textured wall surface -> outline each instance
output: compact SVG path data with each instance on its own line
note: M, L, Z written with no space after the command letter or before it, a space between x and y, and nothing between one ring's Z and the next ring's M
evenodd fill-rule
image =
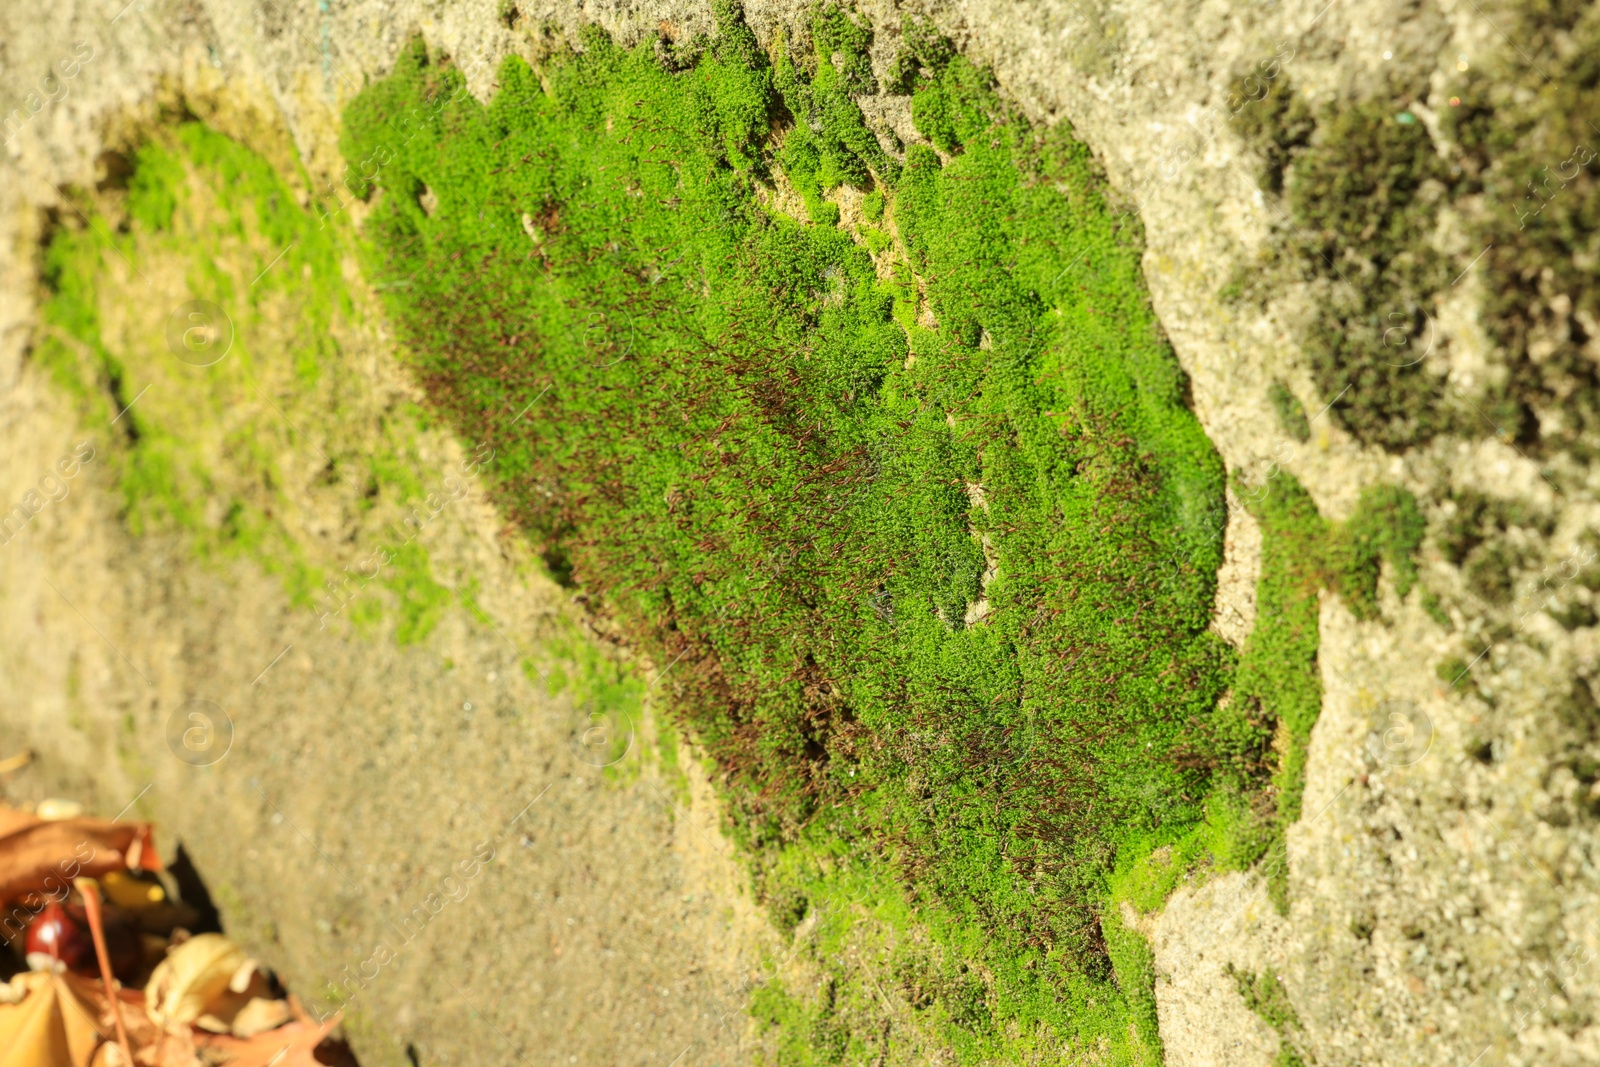
M457 611L420 647L308 632L267 576L244 569L220 578L120 532L113 502L98 497L89 479L0 552L4 748L32 745L45 757L15 788L77 790L112 812L149 785L139 802L236 892L239 928L297 982L312 982L349 959L468 842L491 836L547 785L526 833L508 832L486 885L370 990L369 1062L401 1062L408 1041L436 1062L501 1062L508 1046L581 1062L734 1062L740 1035L717 1021L736 1006L760 936L705 799L679 806L651 772L613 786L562 756L566 713L528 686L501 631L538 639L541 614L571 610L474 504L442 520L434 552L481 586L489 625ZM1577 784L1555 770L1571 731L1550 714L1596 657L1593 628L1569 632L1536 613L1489 632L1494 701L1452 690L1433 671L1454 640L1417 603L1387 594L1383 621L1359 622L1331 595L1321 606L1324 708L1313 739L1303 821L1290 832L1290 913L1277 914L1257 873L1195 880L1157 914L1131 917L1155 945L1163 1039L1171 1065L1271 1063L1279 1037L1245 1006L1226 967L1271 975L1296 1010L1296 1042L1322 1065L1580 1063L1600 1057L1590 1009L1600 991L1593 821L1551 816ZM1266 399L1265 382L1283 379L1314 415L1324 407L1293 339L1310 297L1286 284L1258 306L1222 300L1221 284L1260 254L1279 211L1257 191L1253 163L1224 120L1227 82L1240 67L1287 52L1297 87L1329 93L1383 76L1386 54L1433 57L1442 66L1508 46L1476 4L1282 3L863 3L880 28L874 58L886 66L903 12L928 13L1039 122L1070 121L1144 222L1153 303L1192 382L1195 409L1230 469L1252 479L1290 470L1330 518L1348 515L1361 488L1383 478L1425 493L1446 482L1534 501L1557 517L1547 551L1568 558L1594 513L1592 479L1558 498L1535 463L1502 441L1440 442L1398 457L1361 446L1317 416L1303 445L1285 434ZM335 170L338 108L416 32L460 58L483 95L496 57L516 50L534 57L592 19L624 38L711 28L700 3L524 3L516 29L505 27L494 3L198 1L63 2L0 9L0 98L16 107L57 57L88 41L94 58L10 140L0 164L0 491L17 496L77 439L70 412L29 364L40 211L60 202L59 183L93 184L98 154L173 102L259 146L292 143L315 182ZM156 727L167 710L198 692L239 710L239 752L224 766L199 772L167 758ZM1241 515L1232 525L1217 626L1235 642L1249 629L1259 532ZM407 390L377 332L345 348L368 397L339 417L376 419L388 394ZM1467 274L1438 319L1458 362L1473 361L1479 277ZM804 4L751 1L747 17L765 42L799 22ZM464 702L503 702L528 714L442 733ZM863 99L871 119L914 139L904 98ZM330 554L355 503L327 501ZM1461 579L1435 552L1422 565L1436 589ZM1397 707L1413 744L1386 746ZM457 446L428 438L441 470ZM292 647L258 686L250 681L286 644Z

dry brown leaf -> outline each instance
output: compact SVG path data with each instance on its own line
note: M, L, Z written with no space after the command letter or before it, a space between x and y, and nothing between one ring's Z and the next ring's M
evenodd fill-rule
M31 812L4 806L0 806L0 839L16 831L39 823L43 821Z
M46 821L28 813L0 806L0 903L9 902L31 893L60 893L76 877L93 877L134 866L153 870L160 866L152 846L149 824L86 818Z
M150 1042L140 1046L135 1056L138 1067L202 1067L202 1061L198 1054L192 1033L185 1028L167 1032L162 1032Z
M244 969L236 972L229 988L208 1003L206 1012L192 1022L195 1027L215 1033L247 1037L283 1024L293 1018L286 1001L274 998L271 983L264 973L254 968L254 961L250 961ZM246 969L249 973L245 982L239 982Z
M324 1067L312 1053L324 1041L340 1021L341 1015L337 1014L320 1025L305 1017L299 1018L280 1027L245 1039L195 1032L196 1047L226 1052L231 1056L226 1067Z
M192 1033L186 1025L164 1030L146 1013L143 992L135 989L118 988L116 1000L132 1046L135 1067L204 1067L197 1055ZM95 1022L105 1040L89 1067L128 1067L111 1037L113 1032L110 1002L101 984L70 974L62 976L84 1003L91 1006Z

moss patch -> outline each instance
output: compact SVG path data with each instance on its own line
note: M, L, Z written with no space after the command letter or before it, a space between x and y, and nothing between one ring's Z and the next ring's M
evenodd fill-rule
M1307 104L1283 74L1235 112L1234 126L1260 157L1262 190L1283 196L1289 219L1275 238L1276 261L1317 285L1318 315L1302 338L1318 385L1340 425L1364 442L1402 451L1442 434L1501 437L1527 449L1568 451L1583 460L1594 456L1600 419L1600 387L1590 326L1600 312L1600 133L1588 118L1600 103L1600 81L1589 58L1600 46L1600 14L1592 6L1507 0L1484 9L1517 47L1488 52L1434 87L1431 60L1396 62L1396 74L1357 95ZM1470 389L1446 379L1447 352L1435 329L1440 304L1470 269L1482 276L1483 321L1494 347L1491 373L1475 375ZM1446 241L1435 240L1446 207L1461 219Z
M493 440L497 501L665 673L676 718L713 757L775 926L805 943L806 975L777 977L754 1004L780 1062L863 1062L925 1037L976 1063L1102 1049L1117 1063L1159 1060L1148 949L1117 920L1111 887L1120 864L1172 842L1246 866L1297 813L1305 741L1317 714L1316 594L1331 581L1327 528L1301 490L1284 477L1260 501L1274 560L1263 575L1264 622L1240 664L1208 627L1221 551L1222 465L1185 404L1185 382L1144 295L1137 224L1110 209L1099 169L1068 129L1034 130L995 93L991 77L944 45L914 38L898 71L924 138L899 161L870 133L850 97L870 80L865 24L835 7L814 10L808 49L763 56L735 7L719 7L719 33L691 56L619 48L598 31L536 71L508 59L488 106L472 100L449 61L417 45L348 108L344 144L353 189L372 196L370 265L433 401L461 432ZM1401 584L1409 538L1376 521L1343 531L1339 588L1374 605L1379 560L1388 558ZM1296 744L1279 766L1263 753L1280 722ZM862 195L860 228L842 225L845 186ZM800 193L805 220L778 211L783 183Z
M459 470L428 477L419 449L425 424L420 410L403 404L379 415L347 404L354 382L340 345L355 343L365 320L343 279L354 253L348 229L324 227L266 160L240 143L193 122L153 128L133 156L127 190L77 194L78 213L66 211L43 250L42 330L33 357L78 404L80 423L101 448L96 464L109 470L127 530L136 537L174 537L186 554L220 570L246 560L281 578L293 606L325 625L381 626L401 644L423 641L457 598L435 575L419 534L441 510L467 490ZM340 509L353 499L356 554L311 532L311 512L324 505Z
M1304 1067L1308 1060L1302 1055L1298 1046L1303 1042L1303 1027L1280 980L1271 974L1241 971L1228 964L1226 970L1247 1007L1277 1032L1280 1039L1279 1049L1274 1058L1274 1067Z

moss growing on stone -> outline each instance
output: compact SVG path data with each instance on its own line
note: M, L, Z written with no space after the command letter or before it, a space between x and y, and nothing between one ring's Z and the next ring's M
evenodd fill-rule
M1258 182L1264 191L1276 194L1282 193L1285 173L1295 153L1307 146L1316 127L1312 110L1301 95L1294 91L1291 80L1275 63L1269 71L1254 69L1236 76L1231 83L1228 101L1233 127L1260 158Z
M1247 972L1229 963L1225 968L1246 1006L1279 1034L1280 1044L1273 1062L1275 1067L1304 1067L1306 1062L1297 1047L1297 1042L1303 1039L1303 1026L1280 979L1268 973Z
M1306 339L1311 368L1335 418L1358 439L1400 450L1427 440L1453 426L1437 365L1427 361L1434 339L1429 297L1448 280L1444 261L1427 243L1435 210L1445 191L1437 178L1443 169L1425 126L1386 97L1325 114L1309 145L1293 157L1284 189L1295 228L1286 237L1306 270L1326 288L1317 318Z
M1600 315L1600 134L1586 118L1600 105L1600 82L1589 59L1600 46L1600 13L1591 7L1514 1L1499 6L1508 40L1520 46L1494 51L1435 91L1422 72L1397 75L1376 87L1307 106L1280 76L1235 113L1234 127L1262 159L1261 188L1283 198L1289 216L1275 239L1279 253L1317 287L1318 314L1303 338L1314 375L1338 424L1364 442L1400 452L1443 434L1499 437L1527 450L1559 449L1584 460L1596 455L1600 418L1600 384L1591 325ZM1469 391L1445 380L1446 356L1435 329L1439 303L1470 273L1480 274L1485 326L1494 345L1494 373L1476 376ZM1436 233L1445 206L1457 212L1465 240L1447 256Z
M135 537L173 537L192 556L218 566L247 559L280 578L292 603L312 617L337 603L339 615L365 628L383 621L400 644L424 640L456 598L433 575L427 552L407 536L372 533L364 552L386 544L388 560L365 576L354 575L295 527L296 484L310 492L348 480L367 487L362 507L423 508L438 484L424 485L413 450L420 427L398 412L380 439L346 440L336 399L349 382L340 367L339 338L360 316L342 276L342 260L353 253L348 232L321 225L316 212L300 207L294 188L262 156L202 124L153 127L132 155L127 193L83 194L44 247L41 319L46 324L34 357L78 403L80 421L98 447L97 463L112 473L126 529ZM215 319L231 342L204 367L180 359L170 335L172 312L195 292L216 305L178 323L184 329ZM190 359L202 364L214 357L203 351ZM152 302L152 284L167 296Z
M842 7L814 5L810 18L814 72L809 74L784 47L771 71L771 82L793 123L785 130L777 161L805 201L812 221L832 225L838 222L838 206L823 199L824 194L844 184L870 189L874 178L892 187L898 181L901 164L886 152L865 123L851 96L877 91L866 50L872 39L871 31ZM749 30L725 29L722 37L737 36ZM724 14L724 27L741 26Z
M1285 433L1302 444L1310 439L1310 425L1303 406L1297 397L1280 381L1274 380L1268 388L1268 399Z
M1301 739L1316 717L1315 610L1325 531L1310 502L1278 488L1266 503L1280 553L1263 597L1279 615L1241 665L1208 627L1222 545L1222 465L1185 404L1185 381L1144 296L1136 231L1110 209L1094 160L1063 125L1044 132L1022 122L967 59L918 45L912 113L924 138L896 162L870 133L848 94L866 78L864 24L834 7L813 11L810 55L762 57L736 11L725 7L706 53L682 70L589 33L581 55L557 57L538 72L509 59L487 106L471 100L448 62L418 46L346 112L345 153L373 197L371 263L433 402L458 428L496 441L498 501L650 658L668 664L678 719L715 758L762 896L780 926L812 931L811 964L834 977L830 1001L775 989L757 1009L772 1027L807 1028L804 1057L882 1053L871 985L850 979L832 946L928 938L941 979L914 983L933 1027L965 1063L1015 1059L1104 1040L1120 1060L1154 1055L1148 979L1134 932L1107 926L1107 882L1121 855L1176 837L1259 831L1231 816L1279 772L1259 751L1280 719ZM843 185L862 190L883 225L848 229L831 194ZM1354 537L1361 589L1389 542ZM804 198L806 221L777 210L779 172ZM1216 707L1231 679L1243 718Z
M1465 258L1484 253L1473 269L1482 273L1485 322L1506 368L1506 382L1498 411L1489 411L1503 432L1527 446L1558 448L1592 460L1600 445L1600 373L1593 355L1593 324L1600 313L1600 136L1593 121L1600 104L1600 78L1592 59L1600 48L1600 11L1589 5L1517 1L1500 8L1506 34L1521 45L1474 65L1447 89L1460 103L1444 109L1444 128L1452 139L1452 162L1462 171L1458 194L1469 208L1472 244Z
M948 167L927 147L912 147L903 168L856 135L866 130L846 91L867 38L850 16L820 8L812 25L814 75L781 50L773 66L741 44L750 32L727 15L706 56L681 73L592 35L583 52L534 72L509 60L487 109L458 93L459 76L418 47L348 110L346 154L374 186L374 266L433 399L461 428L490 433L500 449L500 501L655 658L673 664L677 714L719 761L767 899L826 905L835 879L797 873L837 839L914 878L921 924L932 924L952 961L995 973L993 996L975 1000L946 983L939 1011L974 1057L1002 1055L997 1020L1024 1020L1073 1042L1104 1031L1129 1041L1098 922L1105 866L1126 828L1200 819L1205 773L1170 756L1225 685L1230 656L1207 628L1219 548L1221 465L1184 403L1183 378L1148 309L1135 248L1111 219L1089 154L1062 129L1047 135L1012 121L983 74L957 58L919 84L927 123L957 153ZM857 184L882 197L887 278L823 205L836 184ZM806 195L811 226L761 206L770 167ZM1080 277L1062 277L1061 264L1084 252ZM1155 582L1155 560L1174 562L1171 581ZM783 141L769 152L767 115Z

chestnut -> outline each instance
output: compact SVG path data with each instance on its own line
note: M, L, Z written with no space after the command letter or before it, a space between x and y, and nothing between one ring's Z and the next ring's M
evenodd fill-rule
M93 941L84 906L75 902L60 903L51 901L34 917L27 930L24 947L31 967L39 969L58 963L69 971L97 977L99 972ZM141 970L144 962L143 947L137 934L117 909L106 907L104 921L106 943L113 974L126 981Z
M36 969L43 969L53 963L74 971L93 972L97 966L92 939L82 914L75 918L63 904L51 901L35 916L27 928L25 947L29 964Z

